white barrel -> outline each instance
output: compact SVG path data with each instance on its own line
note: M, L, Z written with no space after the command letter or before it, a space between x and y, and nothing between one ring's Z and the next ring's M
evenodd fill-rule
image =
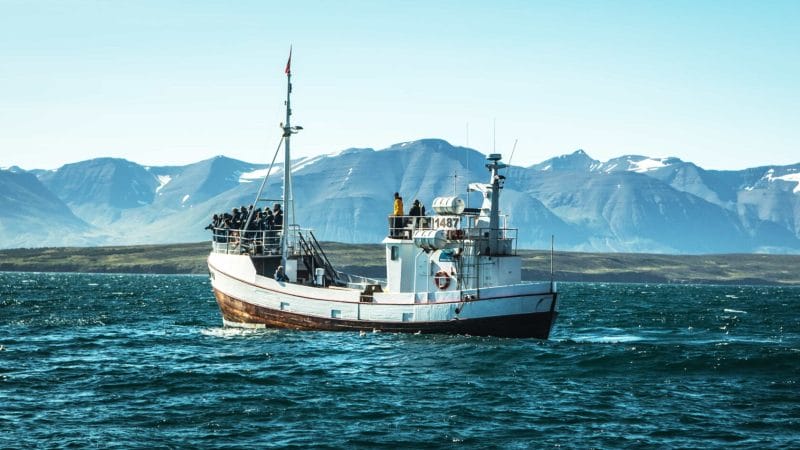
M315 271L315 277L316 285L320 286L324 286L325 269L323 268L316 268Z
M465 205L464 201L458 197L438 197L433 200L433 208L436 213L442 215L459 215L464 212Z
M413 235L413 240L416 246L423 248L441 249L445 246L447 241L446 236L446 230L440 229L434 230L416 230Z

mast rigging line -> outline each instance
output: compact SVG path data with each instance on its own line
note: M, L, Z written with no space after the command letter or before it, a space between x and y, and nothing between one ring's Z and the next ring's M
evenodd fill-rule
M261 195L274 166L277 156L283 144L284 138L283 135L280 139L269 167L268 171L263 180L259 188L253 205L256 205L261 197ZM249 224L251 220L256 208L254 207L250 212L246 223Z
M508 166L510 166L515 152L516 146L517 148L518 139L515 139L515 140L510 157L508 162Z

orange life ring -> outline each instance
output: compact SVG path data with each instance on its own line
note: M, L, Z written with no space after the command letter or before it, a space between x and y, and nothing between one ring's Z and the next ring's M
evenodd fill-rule
M441 290L445 290L450 286L451 279L448 273L444 271L440 271L435 274L434 278L436 286Z

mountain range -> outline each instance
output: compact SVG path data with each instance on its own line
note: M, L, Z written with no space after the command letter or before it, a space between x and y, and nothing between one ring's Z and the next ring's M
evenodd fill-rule
M736 171L708 170L679 159L626 155L601 163L580 150L529 167L511 166L504 170L506 181L500 205L509 227L518 228L519 248L548 248L553 234L560 250L699 254L708 253L800 253L800 163L786 166L766 166ZM56 170L23 170L17 167L0 170L0 248L28 247L175 243L207 240L210 233L204 229L212 214L252 203L269 165L249 163L221 156L187 165L148 167L124 159L100 158L65 165ZM477 193L466 194L467 183L488 181L484 155L473 149L453 146L441 139L428 139L397 144L385 149L356 148L292 161L297 223L313 229L319 240L360 243L380 242L386 234L393 193L399 191L409 207L412 199L419 199L429 208L435 196L459 195L475 208L481 203ZM268 178L262 199L280 199L282 190L282 169L276 166Z

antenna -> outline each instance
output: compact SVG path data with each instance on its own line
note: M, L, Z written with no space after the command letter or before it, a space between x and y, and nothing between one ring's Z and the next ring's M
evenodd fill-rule
M509 167L511 164L511 160L512 162L514 154L518 141L518 139L515 139L515 140L510 157L508 163Z
M465 176L466 184L465 182L466 202L466 206L469 207L469 181L470 177L469 166L469 123L467 120L466 127L466 132L465 155L464 153L465 159Z
M493 133L492 152L495 153L496 153L496 118L494 118L493 121Z
M554 235L551 235L551 242L550 263L550 291L553 292L554 284L554 272L553 268L554 262L553 264L554 258Z

